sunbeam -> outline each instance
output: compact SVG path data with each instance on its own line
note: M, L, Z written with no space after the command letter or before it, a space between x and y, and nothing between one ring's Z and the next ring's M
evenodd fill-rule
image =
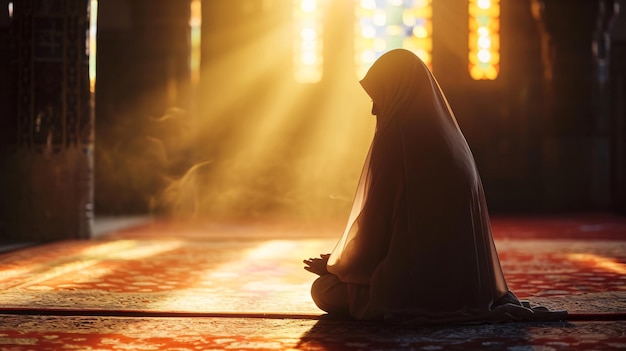
M605 270L616 273L622 274L626 274L626 265L622 263L618 262L614 259L604 257L592 254L580 253L575 254L568 254L567 257L570 260L588 264L599 268Z
M198 95L201 107L194 121L196 140L188 140L194 144L196 163L184 176L169 181L168 195L160 200L178 206L176 211L167 204L161 206L171 213L216 216L304 216L308 217L345 215L373 130L374 119L368 119L370 107L367 96L360 88L355 77L351 51L343 48L332 54L348 60L337 60L319 84L302 84L294 79L292 61L292 47L277 43L291 43L290 36L300 34L293 32L292 18L287 16L281 21L274 22L269 26L263 21L246 24L238 31L256 34L234 47L228 47L228 35L217 29L202 37L205 47L227 47L223 51L215 52L203 59ZM180 202L172 198L173 194L191 200L182 212Z

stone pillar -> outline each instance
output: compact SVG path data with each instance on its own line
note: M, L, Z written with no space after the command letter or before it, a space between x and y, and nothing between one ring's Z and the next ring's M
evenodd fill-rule
M610 93L610 82L611 30L619 12L619 6L616 0L599 0L597 4L596 25L592 42L592 50L594 67L593 76L593 97L595 116L593 130L595 138L593 148L593 156L592 191L594 204L602 208L608 208L611 202L610 165L611 156L610 139L611 108Z
M0 111L4 111L5 117L0 117L0 152L4 150L6 144L13 133L11 131L15 129L12 125L14 121L6 117L8 112L10 109L10 97L12 89L11 80L8 79L11 73L9 69L9 54L10 50L9 41L10 22L9 5L9 0L0 0L0 75L3 79L0 79Z
M190 0L133 0L129 2L132 14L135 42L141 56L136 59L142 63L136 73L140 97L140 107L142 112L153 117L161 116L170 108L178 108L187 109L189 105L188 97L190 40L189 36Z
M89 0L22 0L14 2L14 10L11 22L11 62L10 66L14 95L11 100L13 108L6 118L16 121L3 156L3 172L1 182L3 189L2 223L3 237L15 240L53 240L74 238L90 238L92 231L93 207L93 150L94 120L89 78L87 43L89 24Z
M626 12L624 8L626 5L626 0L621 0L616 2L621 5L621 10L615 23L611 31L610 45L611 51L606 53L610 60L609 75L610 79L608 83L610 92L611 115L610 122L611 156L611 199L613 211L626 216Z
M545 85L549 94L543 134L543 203L546 210L568 210L581 211L606 209L609 205L608 136L603 127L605 118L602 105L597 98L602 94L598 89L602 68L594 51L606 25L604 18L603 6L608 2L604 0L573 1L561 0L532 1L542 7L538 22L545 31L542 35Z

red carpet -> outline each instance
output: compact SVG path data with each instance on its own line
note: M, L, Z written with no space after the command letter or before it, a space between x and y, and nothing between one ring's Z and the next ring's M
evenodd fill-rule
M391 326L327 321L223 318L150 318L18 316L5 316L0 324L15 326L12 331L0 331L0 350L60 350L64 349L87 350L158 350L162 351L205 350L440 350L498 350L519 351L596 350L600 351L623 350L626 346L626 337L622 334L626 327L626 322L588 322L540 324L534 323L511 323L507 324L439 327Z
M196 223L156 222L146 226L109 235L99 240L60 242L0 255L0 350L57 349L60 344L104 350L127 349L280 349L299 348L316 350L385 348L434 350L445 349L492 349L529 350L514 345L543 345L540 350L583 349L610 350L626 347L626 338L618 331L626 329L626 321L570 322L546 325L524 323L490 326L470 326L433 329L381 326L318 320L321 313L309 298L309 285L315 277L302 269L301 259L332 250L341 227L332 225L324 229L290 225L244 224L235 225ZM494 233L503 268L511 289L521 298L557 309L567 309L575 319L608 318L617 319L626 314L626 221L620 218L589 216L579 218L545 219L497 218L493 221ZM79 316L65 316L61 314L83 314Z

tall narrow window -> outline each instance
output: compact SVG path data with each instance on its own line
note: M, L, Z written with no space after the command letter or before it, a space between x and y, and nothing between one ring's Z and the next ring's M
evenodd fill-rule
M89 37L87 43L89 63L89 72L90 90L93 94L95 92L96 76L96 64L97 28L98 6L98 0L90 0L89 5Z
M197 84L200 78L201 43L201 33L202 17L201 0L191 0L190 17L189 25L190 27L191 50L190 57L190 78L193 85Z
M500 11L499 0L469 0L469 72L471 77L475 80L492 80L496 79L499 73L500 65L500 40L499 36L500 28Z
M363 77L374 61L386 51L397 48L404 48L412 51L418 56L429 66L431 65L432 41L432 0L360 0L356 8L355 43L355 58L358 77Z
M294 76L296 81L302 83L315 83L321 80L323 72L323 44L322 37L323 31L322 24L323 4L324 0L293 0L293 22L294 26L293 35L293 54Z

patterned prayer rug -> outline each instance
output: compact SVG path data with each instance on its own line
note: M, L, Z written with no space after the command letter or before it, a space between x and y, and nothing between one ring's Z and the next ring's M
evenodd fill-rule
M588 350L605 351L626 349L626 321L598 322L518 323L429 327L379 325L380 324L297 319L221 318L149 318L22 316L7 315L0 318L0 350L14 351L23 350L53 351L58 350L158 350L162 351L209 350L374 350L422 350L426 351L447 350L567 351Z
M51 309L215 313L290 314L318 316L320 312L310 299L309 288L315 276L303 270L301 260L332 250L335 240L327 235L317 239L298 239L288 230L275 227L213 227L201 237L196 232L179 230L180 238L174 238L171 226L163 225L167 230L158 231L158 223L145 227L104 237L100 240L59 242L0 255L0 309ZM566 309L572 313L597 313L626 312L626 240L616 240L615 230L610 237L567 239L524 238L519 229L511 234L502 233L503 223L495 224L496 243L509 286L519 297L557 309ZM308 237L301 230L298 237Z
M315 277L302 269L302 259L332 250L341 227L333 225L313 228L272 224L235 224L155 222L142 227L110 234L97 240L58 242L0 255L0 350L223 350L505 350L509 351L610 350L626 349L626 243L626 223L620 219L591 217L580 219L494 219L494 235L509 287L520 297L556 309L567 309L572 321L549 323L520 323L427 327L332 321L323 317L310 299L309 287Z

